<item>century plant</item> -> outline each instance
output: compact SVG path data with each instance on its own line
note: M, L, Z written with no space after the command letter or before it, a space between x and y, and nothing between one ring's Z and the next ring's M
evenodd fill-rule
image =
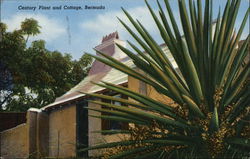
M229 158L249 157L250 143L250 119L249 60L245 60L248 53L249 43L249 34L243 44L238 45L249 15L249 7L246 12L239 29L235 31L235 24L241 1L237 0L228 0L222 15L218 10L217 21L213 21L213 7L212 0L206 0L203 7L201 0L189 0L188 9L185 0L178 0L179 11L182 27L178 25L168 0L165 0L163 5L157 1L159 9L157 15L146 0L147 6L159 31L161 36L171 53L179 68L175 69L166 54L142 24L123 9L124 12L134 28L130 28L126 23L118 18L121 23L137 42L139 46L127 41L133 50L118 46L133 62L141 71L129 67L114 58L98 52L101 56L92 56L98 60L139 80L154 88L159 93L168 97L175 103L175 107L160 102L147 96L135 92L124 87L105 82L97 84L102 87L129 96L128 100L99 94L91 94L91 96L120 102L129 106L125 107L98 101L91 101L111 109L88 108L96 111L108 113L108 115L101 115L96 117L111 120L116 120L135 124L128 130L116 130L104 131L108 133L128 133L131 137L124 141L107 143L90 147L83 150L102 149L116 149L120 151L110 155L109 158Z

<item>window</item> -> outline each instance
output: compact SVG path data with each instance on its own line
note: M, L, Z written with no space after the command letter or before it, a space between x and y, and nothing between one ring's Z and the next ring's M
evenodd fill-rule
M102 120L102 130L128 130L128 123L118 121L114 121L103 119ZM122 105L120 102L107 100L102 100L102 102L109 103L120 106L124 106L126 105ZM127 99L127 97L123 95L118 94L114 94L116 95L112 95L117 98L122 98ZM108 108L104 106L102 106L102 108L110 109L112 108ZM102 113L102 115L109 115L106 113Z

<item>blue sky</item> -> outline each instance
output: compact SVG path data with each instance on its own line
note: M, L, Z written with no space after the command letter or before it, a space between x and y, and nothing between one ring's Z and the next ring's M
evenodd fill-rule
M27 18L34 17L32 18L37 19L41 27L41 34L30 39L30 41L38 39L42 39L46 41L46 46L50 51L57 50L63 53L70 53L74 59L80 58L84 52L94 53L93 48L101 42L102 37L115 31L118 31L121 39L133 41L129 35L116 18L117 16L127 21L120 8L123 7L129 11L133 16L141 21L149 31L156 38L159 43L163 42L159 39L159 35L145 5L144 0L2 0L1 11L1 21L7 24L9 31L20 28L20 22ZM97 6L101 5L106 7L104 10L62 10L40 10L36 9L35 11L27 10L19 10L17 6L34 6L38 7L39 5L48 6L80 6L84 7L85 5L92 6ZM249 5L249 0L242 0L242 3L236 23L236 29L239 28L239 25ZM217 13L219 6L224 7L226 0L214 0L215 12ZM177 0L170 0L177 20L179 19L178 15ZM243 38L249 34L249 20L248 25L243 33ZM151 0L150 2L155 10L157 10L155 1Z

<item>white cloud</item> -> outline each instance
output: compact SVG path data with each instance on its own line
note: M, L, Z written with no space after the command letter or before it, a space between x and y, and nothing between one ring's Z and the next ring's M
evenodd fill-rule
M81 28L86 31L87 30L95 35L96 39L91 39L91 44L96 44L100 43L100 37L102 37L114 31L118 31L119 35L120 35L121 39L125 40L130 39L130 35L127 31L118 20L116 17L118 17L123 20L126 24L130 24L129 20L127 19L125 14L121 11L113 11L111 12L107 12L103 14L100 14L93 18L94 19L90 18L92 20L83 21L80 25ZM135 8L129 9L127 10L131 15L134 19L138 19L145 27L149 32L153 34L158 33L155 23L152 18L147 7L137 7Z
M12 31L16 29L20 29L21 22L25 20L25 18L32 18L36 19L41 27L40 32L41 30L41 33L35 36L30 38L32 40L42 39L48 42L50 42L56 39L65 34L66 34L66 30L61 23L61 22L54 18L51 18L45 15L41 14L20 14L22 13L14 15L11 18L7 19L3 19L3 22L7 24L8 28L8 31Z

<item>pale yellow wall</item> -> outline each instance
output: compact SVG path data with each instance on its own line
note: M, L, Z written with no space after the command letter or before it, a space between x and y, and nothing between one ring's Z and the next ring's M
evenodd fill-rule
M139 81L136 79L130 76L128 76L128 87L131 91L132 90L136 92L139 92Z
M168 97L162 94L160 94L151 86L147 85L147 96L148 96L156 100L168 105L172 105L173 103L173 101Z
M93 133L93 131L100 131L102 126L101 121L101 119L89 116L88 120L89 122L89 128L88 132L89 136L89 146L92 146L103 143L104 141L102 135L99 133ZM96 156L102 153L98 150L91 150L93 151L89 151L89 156ZM100 105L92 103L88 103L88 107L93 108L100 108ZM102 115L100 114L102 113L90 110L89 111L89 115L92 115L97 116ZM95 100L97 100L96 98Z
M29 149L28 130L27 124L21 124L14 128L4 131L0 133L1 137L0 143L1 145L1 157L8 158L24 158L28 157L29 153Z
M57 110L52 111L49 115L49 156L52 157L69 157L76 156L76 106L74 105L70 105L72 106L63 107Z
M147 85L147 91L146 95L156 100L166 104L171 104L174 102L171 99L163 95L158 93L152 86ZM139 93L139 80L136 79L130 76L128 78L128 87L129 89Z

